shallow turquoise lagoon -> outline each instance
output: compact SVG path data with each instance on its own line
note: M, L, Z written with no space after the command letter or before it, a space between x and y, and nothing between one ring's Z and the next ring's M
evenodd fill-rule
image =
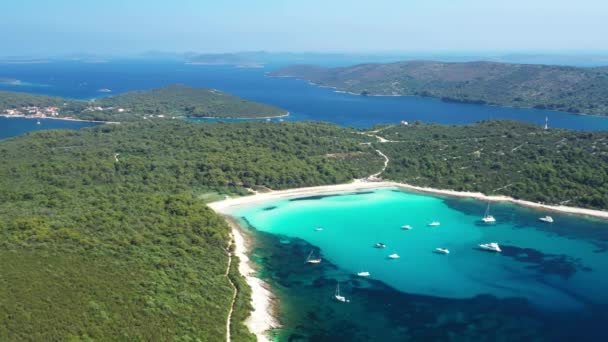
M600 311L603 316L608 302L608 227L607 221L589 219L578 216L549 213L556 221L552 224L541 223L538 218L548 214L508 204L492 204L491 212L499 222L492 225L481 224L480 220L486 208L486 203L469 199L440 198L424 194L410 193L388 188L356 193L279 200L236 210L232 213L258 234L268 234L278 239L274 254L278 256L298 241L306 243L299 250L281 258L291 258L288 264L277 265L268 254L260 263L275 275L269 280L283 287L284 296L297 295L317 286L330 303L333 296L331 288L338 282L343 283L344 293L352 302L370 300L369 296L357 297L357 289L364 288L377 281L389 288L405 294L459 301L487 295L500 301L518 299L529 310L567 316ZM317 280L305 280L309 274L314 279L317 266L304 263L310 250L324 260L318 267L324 270ZM480 243L498 242L503 253L484 252L477 247ZM356 272L370 271L370 280L358 278ZM438 247L450 249L448 255L432 253ZM376 242L386 243L386 249L373 248ZM441 221L440 227L428 227L431 221ZM396 252L401 258L393 260L387 257ZM264 255L264 246L259 246L257 254ZM402 225L412 225L412 230L402 230ZM322 278L324 286L316 285Z

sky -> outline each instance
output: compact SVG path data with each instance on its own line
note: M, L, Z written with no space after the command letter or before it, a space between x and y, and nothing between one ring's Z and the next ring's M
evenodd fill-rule
M344 52L513 51L608 51L608 1L603 0L312 0L8 0L1 0L0 5L0 55L52 55L76 53L109 54L132 54L152 50L179 52L193 51L206 53L243 51Z

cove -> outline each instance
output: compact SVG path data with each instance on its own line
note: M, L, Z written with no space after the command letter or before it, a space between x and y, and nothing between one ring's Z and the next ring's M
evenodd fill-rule
M286 325L281 336L331 339L337 326L353 339L410 337L417 338L448 337L450 331L473 337L483 333L479 322L495 327L490 336L499 332L512 339L523 333L526 338L557 339L569 335L564 329L586 330L581 336L601 336L602 320L608 313L608 295L604 290L608 284L608 234L606 221L552 213L556 223L545 224L537 220L544 213L506 203L492 205L491 210L499 223L485 226L479 222L487 204L471 199L444 198L386 188L368 192L304 198L298 200L284 199L232 210L231 214L252 232L257 242L252 258L261 266L260 276L270 282L282 302L280 316ZM504 251L499 254L485 252L476 248L479 243L498 242ZM351 302L347 304L334 302L333 292L338 281L342 286L342 292ZM311 251L324 260L320 265L307 265L304 260ZM449 248L449 256L432 253L436 247ZM370 271L371 278L356 277L359 271ZM384 250L372 247L379 240L387 245ZM433 219L442 222L439 227L427 227ZM392 252L401 255L397 260L386 259ZM399 228L406 223L414 228L408 231ZM556 326L555 331L547 331L548 326Z

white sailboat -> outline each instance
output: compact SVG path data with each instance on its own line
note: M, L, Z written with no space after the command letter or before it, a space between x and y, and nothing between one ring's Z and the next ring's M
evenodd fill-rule
M322 259L320 258L313 258L313 251L311 251L306 260L306 263L311 264L317 264L321 263Z
M547 223L553 223L554 221L554 219L550 216L546 215L548 216L545 216L538 219L541 221Z
M337 301L346 303L350 301L345 298L345 297L340 294L340 290L339 283L338 283L336 288L335 295L336 296L334 296Z
M315 228L315 231L323 231L323 228L322 227L319 227Z
M394 254L391 254L387 257L390 259L397 259L401 257L396 253L392 253Z
M441 223L438 221L434 221L430 223L427 225L430 227L435 227L440 226Z
M450 253L448 249L444 248L436 248L434 251L434 253L441 254L448 254Z
M484 216L482 219L483 222L487 224L491 224L496 222L496 219L491 215L490 214L490 203L488 203Z
M401 227L403 230L411 230L413 227L410 225L405 225Z
M479 248L486 251L497 252L499 253L502 252L502 251L498 243L492 242L493 243L481 244L480 243Z
M370 272L366 271L361 271L363 272L359 272L358 271L357 276L362 277L368 277L370 276Z

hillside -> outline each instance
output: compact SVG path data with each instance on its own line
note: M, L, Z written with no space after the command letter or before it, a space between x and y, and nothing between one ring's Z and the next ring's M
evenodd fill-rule
M294 77L311 81L319 85L335 87L340 90L366 95L412 95L434 97L449 101L520 107L531 107L597 115L608 115L608 67L583 68L560 66L479 62L450 63L427 61L409 61L384 64L365 64L348 67L329 68L307 65L295 65L272 71L271 76Z
M348 130L325 124L275 124L271 123L201 124L162 120L99 126L77 131L43 131L0 141L1 160L0 167L0 321L0 341L119 340L129 341L144 340L225 341L226 323L233 292L225 272L228 264L229 228L223 219L205 206L205 200L227 194L246 194L245 187L285 188L337 183L368 174L381 167L381 159L368 147L360 144L366 137ZM231 336L237 341L253 340L242 323L249 313L249 288L237 272L234 258L229 275L240 289L233 317Z
M475 125L451 126L424 124L390 126L376 133L391 142L373 144L391 159L383 178L416 185L452 190L480 192L490 195L504 195L537 202L608 210L608 132L577 132L556 129L544 130L534 125L508 121L487 121Z
M230 250L229 229L225 221L205 206L206 201L228 194L247 194L247 188L281 189L341 183L381 171L383 160L374 150L379 149L391 159L381 178L439 188L507 195L534 201L608 210L608 133L541 129L532 125L507 121L492 121L464 126L424 124L385 126L364 132L322 123L191 123L169 120L147 121L117 125L106 125L74 131L42 131L0 141L0 303L0 340L223 340L233 290L225 274ZM243 323L249 312L249 288L236 271L236 259L228 275L239 289L230 334L237 340L252 340Z
M181 116L194 117L239 118L257 118L281 116L287 114L285 110L275 107L247 100L212 89L194 88L182 85L173 85L156 89L130 92L114 96L101 98L94 101L69 100L58 97L53 97L15 92L0 92L0 114L6 115L11 111L18 111L17 115L36 115L42 113L47 116L64 117L72 117L80 119L102 121L135 121L151 116L168 118Z

